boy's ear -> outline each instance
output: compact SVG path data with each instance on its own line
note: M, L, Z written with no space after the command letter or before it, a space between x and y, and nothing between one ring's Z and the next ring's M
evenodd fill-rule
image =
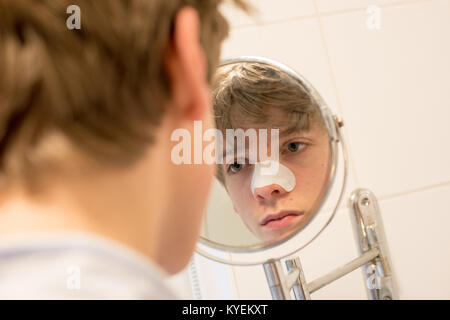
M171 83L172 100L174 107L190 120L201 120L209 107L209 90L206 79L207 73L207 66L205 54L200 42L200 23L198 14L196 10L190 7L183 7L177 14L174 24L174 32L168 49L165 56L165 64Z

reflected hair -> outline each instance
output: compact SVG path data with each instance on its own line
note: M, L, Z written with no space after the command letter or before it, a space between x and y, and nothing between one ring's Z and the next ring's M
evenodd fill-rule
M309 130L312 124L320 124L322 120L318 104L301 82L301 81L272 65L259 62L238 62L219 67L213 78L213 89L212 94L215 120L217 128L224 134L227 129L250 128L256 125L268 128L280 128L280 135ZM220 182L224 183L222 170L220 165L217 169L217 176ZM282 117L274 116L273 110L281 110Z
M160 122L171 94L171 90L164 59L173 33L173 23L177 13L182 7L191 6L198 12L200 21L200 41L204 49L208 67L208 81L210 82L219 60L221 43L230 30L227 22L218 9L225 0L42 0L0 0L0 177L30 177L42 172L45 166L54 171L60 166L74 165L79 158L93 164L120 166L127 165L137 160L154 140L154 133ZM81 10L81 30L70 30L66 27L67 9L71 5L78 5ZM245 0L229 0L244 10L248 9Z

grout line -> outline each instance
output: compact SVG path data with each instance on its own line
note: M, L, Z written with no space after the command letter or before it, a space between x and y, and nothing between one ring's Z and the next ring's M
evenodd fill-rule
M329 17L344 14L360 12L366 12L367 6L362 8L358 8L337 10L326 12L321 13L316 4L316 0L312 0L314 3L316 14L293 17L285 19L276 20L264 22L247 23L233 26L231 26L231 29L240 29L245 28L266 26L290 22L306 20L316 18L318 13L322 17ZM377 4L378 7L383 8L389 8L417 4L435 1L437 0L403 0L404 1L394 2L396 3Z
M402 192L394 193L389 195L381 196L377 197L379 201L382 201L389 200L409 195L434 189L450 186L450 180L446 182L440 183L432 185L421 187L414 189Z
M333 68L330 54L326 39L323 25L321 15L318 9L317 2L316 0L313 0L314 7L316 12L316 16L319 27L322 43L326 57L329 71L337 103L337 107L340 114L339 116L341 117L345 123L345 118L335 75ZM350 144L348 131L348 127L344 125L342 128L343 134L343 140L344 138L348 155L348 160L350 163L350 167L353 173L353 181L357 186L359 185L356 173L356 170L354 158ZM348 177L350 176L348 173Z

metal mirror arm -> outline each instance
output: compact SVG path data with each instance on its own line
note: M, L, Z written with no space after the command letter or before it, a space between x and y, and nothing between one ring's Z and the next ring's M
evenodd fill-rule
M297 256L296 258L292 259L288 259L285 263L288 271L295 270L296 268L299 272L297 278L295 279L294 284L292 288L294 295L295 300L310 300L310 293L305 284L306 282L300 260Z
M263 264L265 274L273 300L291 300L290 290L292 289L296 300L309 300L310 298L309 294L304 285L306 282L304 276L303 270L301 266L299 258L297 258L286 261L286 266L288 273L286 276L281 266L280 260L270 260Z
M287 279L291 275L289 274L286 276L281 266L280 260L270 260L263 264L266 277L273 300L290 300L290 291L294 283L290 284Z
M371 191L366 189L357 189L351 195L349 201L349 206L351 210L351 215L355 239L359 246L359 250L362 254L370 250L375 248L379 250L377 257L364 265L363 274L366 281L366 288L369 298L373 300L389 300L398 298L395 290L391 265L389 257L389 253L383 225L377 199Z
M355 239L359 246L360 256L350 262L319 278L307 284L303 279L297 279L296 285L300 286L307 295L295 295L297 300L303 300L308 299L310 294L324 287L325 286L360 267L363 267L363 276L365 280L368 297L372 300L387 300L396 299L397 297L394 287L392 271L388 255L387 245L380 214L377 199L371 191L366 189L357 189L351 194L349 202ZM293 260L287 260L286 265L291 264Z
M310 294L320 289L347 274L368 263L375 259L379 256L379 250L376 248L374 248L369 250L365 253L357 258L346 264L311 282L307 286Z

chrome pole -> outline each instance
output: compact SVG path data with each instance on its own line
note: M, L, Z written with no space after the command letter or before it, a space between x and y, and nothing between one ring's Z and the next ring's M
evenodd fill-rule
M273 300L291 300L290 292L289 288L287 288L284 274L279 260L270 260L263 264L264 270L269 287Z
M310 300L310 292L307 288L303 270L300 261L299 257L295 257L297 258L285 260L286 265L288 272L297 269L299 272L298 276L296 279L292 288L294 293L294 296L296 300Z

